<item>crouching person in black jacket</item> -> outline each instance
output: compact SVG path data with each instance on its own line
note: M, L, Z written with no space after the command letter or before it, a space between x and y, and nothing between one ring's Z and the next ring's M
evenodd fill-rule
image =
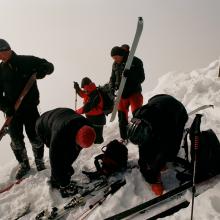
M160 94L153 97L149 99L148 103L140 108L135 114L128 127L128 136L131 142L139 146L139 162L140 170L145 180L151 184L152 190L155 194L160 195L163 193L163 186L161 180L160 172L165 166L166 162L171 161L176 157L179 150L181 142L185 124L188 120L188 116L185 107L177 100L173 97L169 95L164 94Z
M72 163L76 160L82 148L87 148L91 146L94 142L96 136L94 129L90 125L88 120L82 116L76 113L72 109L64 108L59 108L46 112L38 119L36 125L36 129L37 133L41 139L46 145L49 149L49 154L51 169L51 186L60 190L62 197L70 196L76 193L76 190L72 181L71 183L71 176L73 175L74 171L72 167Z

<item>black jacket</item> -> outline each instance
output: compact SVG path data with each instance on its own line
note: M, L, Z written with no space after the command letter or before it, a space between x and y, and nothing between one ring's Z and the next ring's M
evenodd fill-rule
M133 94L137 92L141 92L142 90L141 84L145 79L145 75L142 61L139 58L135 57L134 56L132 63L126 82L122 95L122 98L127 98ZM118 64L114 62L112 67L112 71L110 79L110 86L113 88L111 89L117 90L119 86L121 81L122 73L124 69L126 62L127 58L125 57L124 61L120 64Z
M37 120L36 125L36 131L39 136L44 143L50 148L49 151L50 160L51 168L51 174L52 178L56 180L60 185L64 185L68 184L71 176L69 172L72 170L72 163L76 160L82 148L76 145L75 138L77 132L82 126L86 125L90 125L87 119L80 115L76 113L71 109L65 108L57 108L53 110L48 111L41 115L41 117Z
M18 55L13 52L12 56L8 62L4 63L4 62L0 63L0 109L5 112L9 108L13 108L15 103L26 83L30 77L33 73L37 73L37 78L39 79L43 78L46 74L50 74L53 72L54 68L52 63L50 63L44 59L41 59L37 57L31 56ZM35 106L39 104L39 93L36 81L29 92L23 100L20 108L23 108L31 106Z
M150 99L147 104L143 106L135 113L134 117L143 119L147 121L151 124L152 128L152 138L147 144L143 144L139 146L140 166L146 166L146 162L153 169L158 172L165 162L173 159L177 154L180 148L181 141L184 129L185 124L188 120L188 116L185 108L182 103L173 97L169 95L164 94L160 94L155 96Z

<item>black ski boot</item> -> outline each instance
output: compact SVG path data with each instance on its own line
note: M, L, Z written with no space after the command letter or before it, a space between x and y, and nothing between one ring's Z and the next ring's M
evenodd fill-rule
M36 167L38 171L42 171L42 170L46 169L44 162L44 160L42 159L35 159L35 161Z
M20 179L27 174L30 169L29 161L27 161L29 160L25 161L21 163L20 162L20 166L16 174L16 178L17 180Z
M17 180L20 179L27 174L27 173L30 169L29 161L28 159L27 152L24 146L24 143L19 143L18 141L15 145L14 142L12 142L11 145L13 151L16 158L20 165L20 166L16 173L16 176L15 176ZM20 149L15 149L16 146L20 146Z
M35 161L36 167L38 171L42 171L42 170L46 169L43 158L44 154L44 145L38 140L34 142L32 142L32 147L35 159Z
M71 181L70 182L67 186L62 187L61 185L59 190L60 192L62 197L65 198L71 196L72 196L78 193L78 187L77 187L75 182Z

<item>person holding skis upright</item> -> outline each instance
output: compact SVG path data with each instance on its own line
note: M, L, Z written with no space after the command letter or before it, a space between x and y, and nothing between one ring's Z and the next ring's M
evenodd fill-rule
M127 144L127 136L126 127L128 123L128 115L129 107L131 107L132 114L134 114L136 110L142 106L143 102L142 89L141 85L145 79L145 75L142 61L138 58L134 56L130 70L124 71L125 65L128 57L129 51L122 47L114 46L111 51L111 56L114 61L112 68L112 71L110 79L110 85L113 91L118 91L121 80L122 72L126 78L127 77L126 83L118 107L118 115L120 134L123 143Z
M188 120L188 116L185 108L182 103L173 97L169 95L165 94L159 94L149 99L147 104L143 106L138 110L137 110L128 126L127 130L129 139L133 144L137 144L139 148L139 164L140 170L142 174L146 181L150 183L155 194L160 195L163 193L163 186L161 180L161 176L160 172L165 166L166 162L174 160L180 148L183 133L185 124Z
M96 86L88 77L84 77L81 82L81 88L80 88L78 83L74 81L74 87L77 93L84 101L84 105L80 108L75 111L80 114L85 114L87 119L92 123L93 128L94 128L96 133L96 137L95 144L100 144L104 142L103 134L103 130L104 126L106 123L106 119L105 115L103 111L103 99Z
M74 182L71 181L71 176L75 173L72 167L72 163L76 160L81 150L85 148L89 148L94 142L96 136L95 131L92 127L88 119L78 114L71 109L67 108L57 108L46 112L42 114L36 123L36 131L39 136L49 149L49 154L51 169L51 178L50 182L53 188L59 188L62 197L67 197L76 194L76 190L74 186Z
M36 166L38 171L45 169L43 158L44 150L43 143L39 139L35 131L35 124L39 114L37 107L39 103L39 92L36 81L30 90L23 100L19 109L15 112L14 106L21 92L32 74L36 73L36 79L43 79L47 74L51 74L53 72L54 68L53 64L44 59L32 56L17 55L11 48L7 41L0 39L0 60L3 60L0 64L0 108L6 115L6 117L13 116L13 118L9 126L9 130L8 130L11 140L11 147L18 162L21 165L16 174L16 179L21 179L30 170L30 166L24 141L23 126L25 127L26 133L31 144L35 160Z

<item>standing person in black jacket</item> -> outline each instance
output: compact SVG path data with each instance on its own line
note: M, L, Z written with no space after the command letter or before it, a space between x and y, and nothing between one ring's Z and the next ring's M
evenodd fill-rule
M147 182L151 183L152 189L157 195L161 195L163 191L163 188L160 176L160 172L165 166L166 162L171 161L175 158L180 148L183 133L185 124L188 120L188 116L185 108L182 103L173 97L169 95L164 94L160 94L152 97L147 104L143 106L135 113L134 117L129 124L128 129L128 137L132 143L139 145L139 162L140 170Z
M42 79L48 74L52 73L54 69L53 64L44 59L32 56L17 55L14 51L12 51L9 44L4 39L0 39L0 60L3 60L0 64L0 108L6 115L6 117L14 115L9 128L9 134L11 138L11 147L18 162L21 165L16 174L16 179L20 179L30 170L30 166L24 141L23 126L25 127L25 130L31 144L34 155L36 166L38 171L45 169L43 158L44 150L43 144L36 135L35 128L35 124L39 114L37 107L39 103L39 93L36 81L30 90L23 100L20 107L15 114L14 106L17 99L28 80L33 73L37 73L36 75L37 79Z
M118 107L118 117L119 121L120 135L122 139L122 142L127 143L127 138L126 127L128 123L128 115L129 107L131 107L132 115L139 108L143 105L143 97L141 93L142 91L141 83L145 80L145 75L142 61L138 58L134 56L130 70L124 70L124 76L127 77L126 83ZM111 56L114 61L112 68L112 73L110 79L110 85L113 91L118 90L121 80L122 75L128 56L129 52L129 48L124 48L124 44L120 47L116 46L112 48L111 52Z
M70 181L72 174L73 176L74 171L72 167L72 163L76 160L82 148L87 148L91 146L94 142L96 137L95 131L90 124L89 120L73 111L72 109L64 108L59 108L49 111L48 111L41 115L36 124L36 129L37 133L41 139L46 145L49 149L49 153L51 169L51 186L60 190L62 196L65 197L72 195L76 193L73 182Z

